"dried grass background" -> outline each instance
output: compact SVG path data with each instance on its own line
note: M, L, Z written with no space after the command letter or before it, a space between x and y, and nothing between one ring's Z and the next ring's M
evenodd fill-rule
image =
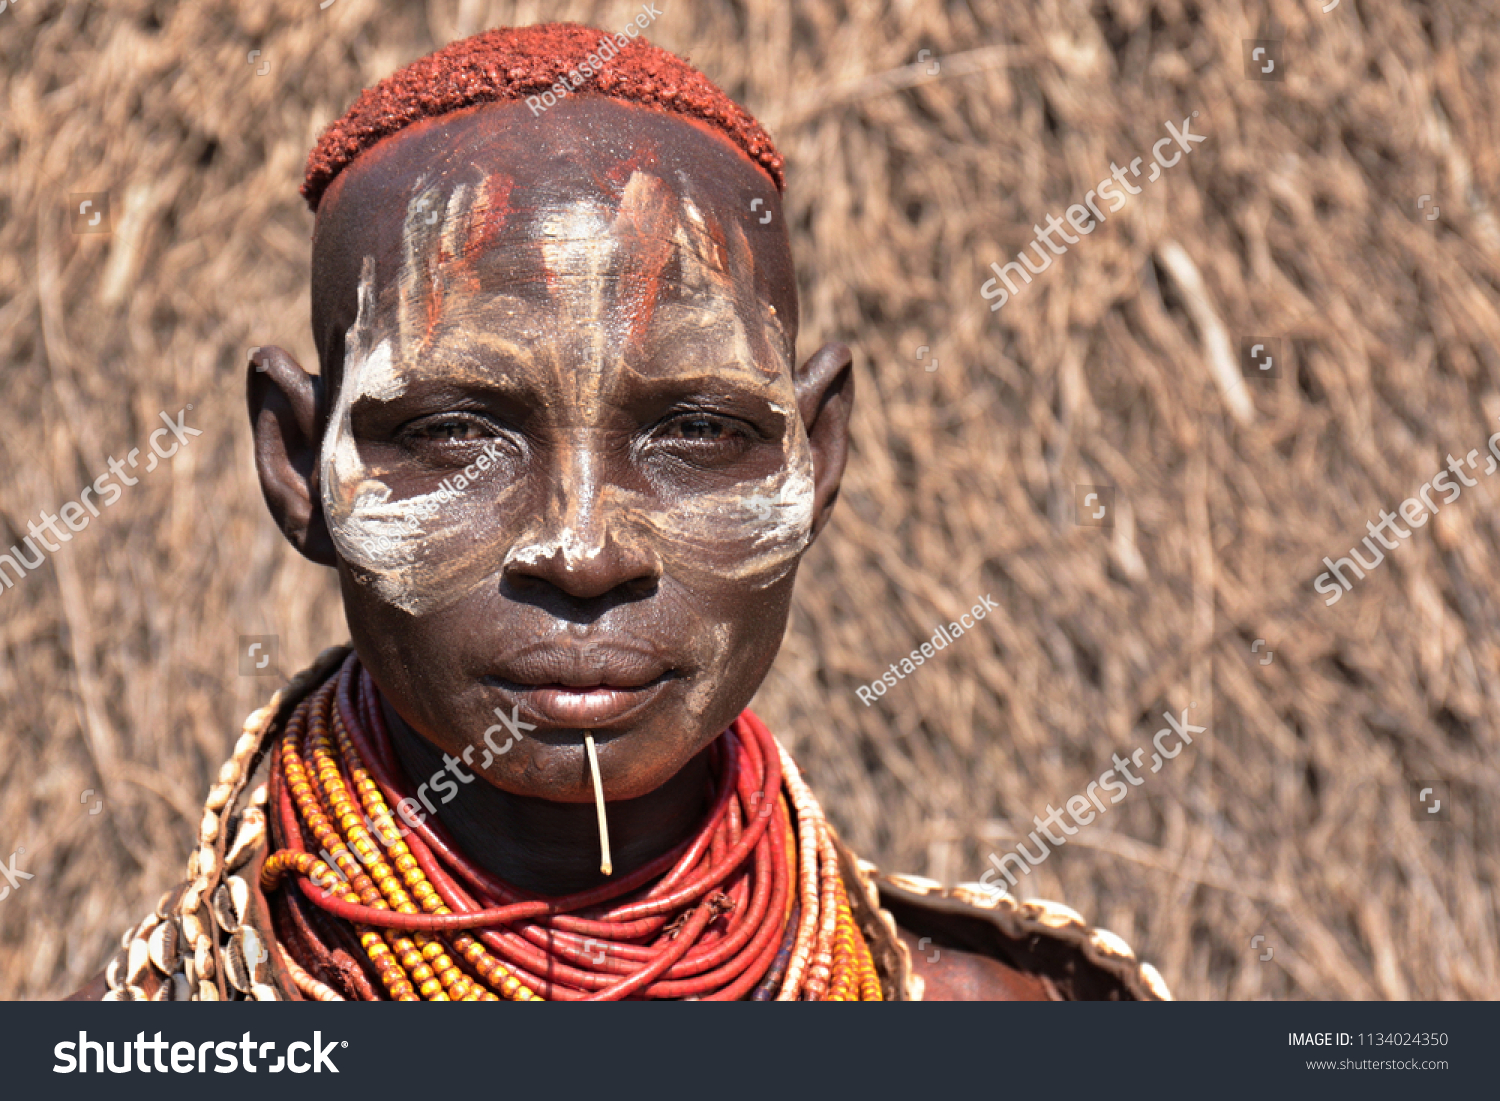
M1045 815L1186 708L1207 733L1020 884L1122 934L1184 998L1499 998L1496 487L1483 476L1330 609L1311 588L1323 555L1346 555L1366 525L1500 428L1499 29L1486 3L1190 3L1173 0L808 3L668 1L650 37L698 65L767 124L790 163L788 206L803 294L802 355L833 338L855 346L860 379L853 454L836 522L805 563L786 647L755 706L791 745L849 842L886 867L969 881ZM365 85L440 44L487 27L567 17L617 30L637 4L243 0L27 2L0 13L7 109L0 117L0 550L183 408L202 433L0 600L0 856L35 874L0 902L0 997L53 997L77 986L181 870L205 789L245 716L279 681L237 675L238 636L279 634L283 675L346 635L332 575L299 559L269 523L252 472L241 376L248 346L277 342L315 365L307 318L310 217L295 193L309 144ZM1032 230L1193 112L1206 141L993 315L978 286L1031 240ZM988 592L1000 610L870 708L853 691ZM1243 389L1222 362L1243 334L1282 340L1282 377ZM1285 36L1284 84L1245 80L1242 39ZM1114 485L1118 522L1112 530L1075 524L1074 485ZM70 194L108 191L112 233L71 233ZM1447 784L1451 822L1413 821L1413 783ZM1439 219L1418 216L1421 194L1433 195Z

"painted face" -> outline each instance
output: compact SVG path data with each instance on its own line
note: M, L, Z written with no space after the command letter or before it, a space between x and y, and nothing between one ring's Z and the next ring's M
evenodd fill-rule
M594 729L609 798L635 798L657 788L735 716L759 684L779 645L796 565L812 534L814 469L790 371L796 319L780 316L765 286L788 270L784 232L761 238L745 196L775 194L765 176L719 137L656 113L596 100L553 110L544 129L509 107L493 108L390 139L336 182L319 214L319 238L337 241L319 267L359 271L354 316L344 338L341 379L320 456L322 506L338 555L354 643L392 707L419 733L504 790L562 801L588 800L580 731ZM359 224L369 190L402 195L401 218Z
M323 502L331 533L345 562L381 599L413 615L437 611L481 590L497 590L505 567L559 555L570 564L597 556L611 540L647 547L674 578L706 574L764 587L785 577L809 541L812 519L812 464L791 384L789 341L772 307L754 293L750 245L737 222L713 235L696 203L644 171L634 171L617 206L583 199L539 215L525 245L495 256L484 243L511 181L484 176L422 188L410 201L404 222L402 265L384 311L377 307L373 256L362 265L357 318L346 339L343 381L322 452ZM390 420L409 422L458 387L504 408L504 417L439 413L400 437ZM634 477L615 482L602 477L594 445L630 444ZM639 424L630 407L642 387L658 392L660 409L678 414L662 424ZM561 475L549 485L522 476L527 449L545 453ZM664 482L689 485L690 494L661 493Z

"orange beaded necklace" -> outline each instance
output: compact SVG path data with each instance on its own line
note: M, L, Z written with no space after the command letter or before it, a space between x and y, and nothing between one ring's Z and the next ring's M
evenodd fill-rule
M260 883L268 895L293 881L308 901L328 914L353 923L369 966L390 998L401 1000L618 1000L626 998L726 1000L882 1000L881 983L849 903L830 826L791 759L748 709L711 747L716 789L702 829L672 850L612 884L557 899L514 889L464 858L439 822L407 819L410 829L399 827L390 808L409 796L391 750L374 683L352 653L339 672L293 710L273 763L270 792L282 848L266 859ZM326 1000L342 996L298 965L290 972L305 996Z

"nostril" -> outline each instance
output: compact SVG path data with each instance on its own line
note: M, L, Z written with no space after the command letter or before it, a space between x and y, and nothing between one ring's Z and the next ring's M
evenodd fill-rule
M516 591L550 589L576 601L593 601L612 594L623 600L638 599L654 590L660 574L657 556L643 548L623 545L610 539L601 546L589 547L569 531L550 541L518 547L508 557L502 576Z
M651 598L657 590L657 581L653 578L630 579L599 591L580 589L576 584L565 586L529 573L502 576L499 588L501 597L512 602L536 607L556 619L577 624L592 624L614 608Z

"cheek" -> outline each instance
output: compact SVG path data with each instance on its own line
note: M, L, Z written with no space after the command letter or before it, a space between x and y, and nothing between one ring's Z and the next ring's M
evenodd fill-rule
M435 489L397 500L387 480L362 459L352 428L352 403L359 397L381 398L400 386L387 340L366 353L362 320L349 337L353 345L344 382L332 415L320 458L322 503L331 536L342 559L359 583L369 587L381 600L412 615L422 615L448 606L487 584L497 570L493 549L504 537L502 518L516 515L517 486L502 454L492 450L467 467L452 471Z
M442 610L483 588L494 579L503 556L495 550L507 540L502 519L516 514L517 485L501 484L440 490L393 501L391 488L357 463L329 472L324 479L324 504L330 532L341 557L355 577L385 602L414 616Z
M394 607L347 567L340 570L346 618L354 647L384 696L408 723L428 736L446 729L465 729L459 721L464 687L457 672L464 667L464 623L450 612L416 619Z
M667 572L689 582L735 581L761 588L772 586L791 574L811 539L814 514L814 486L811 453L799 423L796 434L785 441L782 464L772 475L719 491L692 496L673 507L643 512Z

